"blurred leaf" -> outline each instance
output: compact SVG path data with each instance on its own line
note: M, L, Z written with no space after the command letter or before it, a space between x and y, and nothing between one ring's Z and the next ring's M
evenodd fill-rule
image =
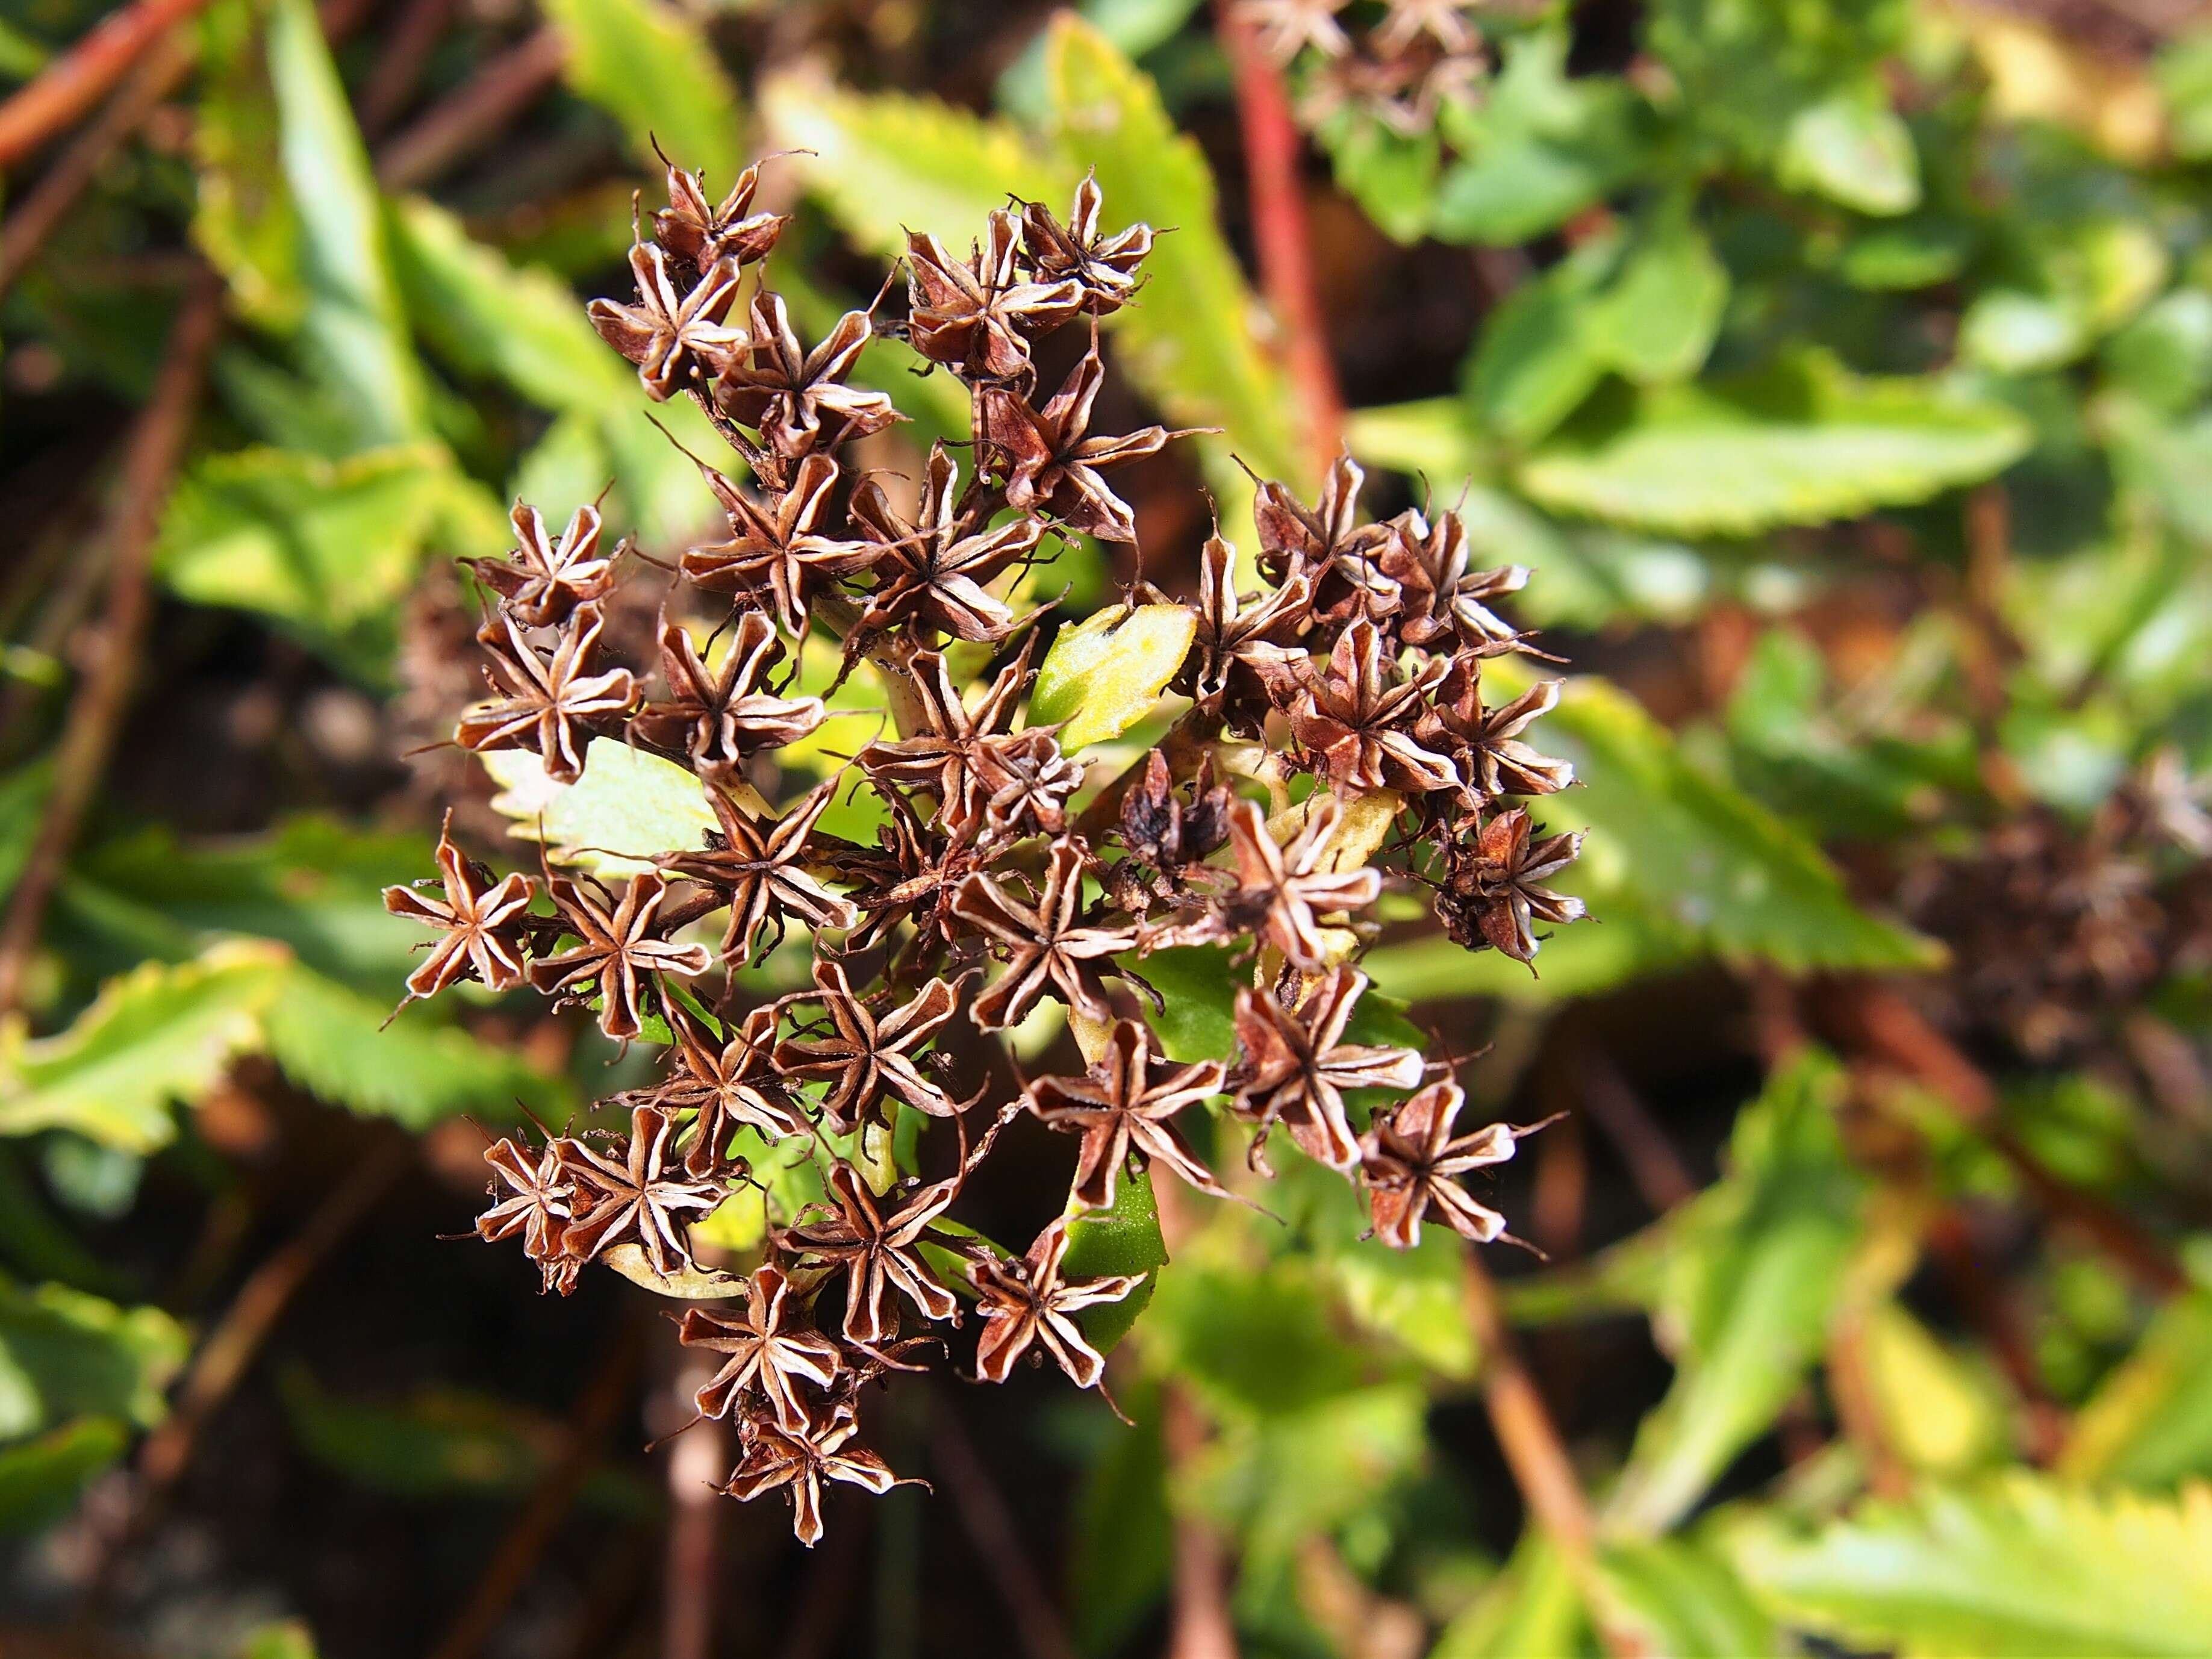
M1778 173L1784 185L1810 191L1864 214L1886 216L1908 213L1920 203L1919 165L1910 131L1876 88L1869 94L1853 90L1840 91L1798 112L1789 123L1779 160Z
M1349 103L1328 114L1314 133L1330 155L1336 181L1375 224L1395 240L1408 246L1418 243L1428 231L1443 161L1437 137L1432 130L1403 135L1356 103Z
M2177 156L2194 162L2212 155L2212 31L2198 27L2163 44L2154 66L2156 79L2165 100L2169 140Z
M269 1052L292 1081L320 1098L365 1115L389 1117L416 1133L453 1116L471 1113L490 1121L510 1121L519 1103L544 1117L557 1117L572 1099L565 1084L532 1067L515 1053L493 1046L456 1027L430 1024L411 1010L385 1028L392 1012L389 1003L379 1003L306 969L295 969L263 1018Z
M52 760L42 757L0 776L0 890L12 891L34 842L52 786L54 769Z
M429 1498L459 1493L520 1497L531 1492L562 1454L566 1425L514 1401L448 1389L425 1390L405 1401L389 1403L349 1399L329 1392L304 1368L292 1367L282 1373L278 1385L292 1432L312 1459L366 1488L404 1498ZM628 1472L600 1468L586 1480L581 1498L586 1505L603 1515L631 1520L653 1514L657 1498L649 1486Z
M69 1028L52 1036L26 1042L20 1029L0 1028L0 1135L62 1128L118 1150L145 1152L166 1144L174 1134L170 1104L198 1097L222 1075L234 1054L258 1042L261 1018L283 983L290 957L279 945L240 941L216 946L198 960L179 966L151 962L110 983Z
M1059 742L1070 753L1119 736L1148 715L1188 654L1196 631L1197 613L1187 605L1166 604L1109 608L1059 631L1040 666L1030 696L1029 720L1032 726L1060 726Z
M1966 359L2002 374L2027 374L2063 365L2083 352L2090 338L2080 319L2057 300L2014 289L1990 289L1974 298L1960 321L1960 348Z
M1855 377L1820 356L1808 356L1746 379L1599 396L1522 466L1522 487L1543 506L1663 532L1747 535L1783 524L1811 524L1921 499L1997 473L2026 451L2029 436L2024 422L2007 409L1950 393L1933 380Z
M1462 138L1467 155L1446 172L1436 202L1433 233L1446 240L1502 247L1547 233L1609 193L1639 166L1635 99L1625 82L1607 76L1567 76L1568 33L1562 27L1550 27L1516 36L1505 44L1503 67Z
M368 451L337 462L306 453L264 448L204 457L181 481L163 516L155 565L178 595L198 604L231 606L269 615L363 672L381 672L393 645L393 611L434 550L449 556L496 555L506 543L504 516L481 488L459 473L444 451L430 445L409 445Z
M111 1296L127 1292L133 1285L132 1276L91 1251L55 1214L19 1160L4 1148L0 1148L0 1256L29 1277L60 1280L76 1288Z
M1648 386L1684 378L1700 369L1714 342L1729 290L1729 276L1704 234L1686 212L1678 209L1656 211L1631 241L1592 322L1595 343L1602 360L1630 380Z
M2009 1451L2008 1403L1995 1378L1950 1349L1894 1300L1878 1304L1871 1311L1862 1336L1868 1392L1881 1424L1882 1442L1912 1468L1936 1474L1960 1475L2002 1460Z
M1200 1395L1214 1415L1231 1418L1292 1417L1358 1386L1362 1370L1358 1352L1337 1336L1318 1273L1310 1259L1279 1256L1259 1272L1193 1244L1162 1279L1146 1322L1145 1358L1150 1370L1175 1377Z
M1608 1510L1616 1522L1634 1532L1661 1534L1686 1513L1742 1449L1766 1431L1820 1352L1858 1229L1862 1181L1846 1158L1832 1115L1841 1097L1842 1074L1832 1060L1814 1054L1775 1074L1759 1099L1742 1109L1733 1133L1723 1180L1693 1200L1677 1231L1654 1328L1676 1359L1676 1376L1666 1398L1644 1420Z
M1073 14L1062 12L1049 25L1048 61L1054 108L1053 132L1066 177L1095 170L1110 228L1140 221L1164 232L1145 266L1146 283L1135 300L1108 320L1116 339L1116 360L1174 424L1224 428L1222 437L1200 440L1210 480L1228 523L1243 522L1251 485L1231 457L1239 456L1261 476L1302 483L1310 471L1294 422L1295 404L1285 378L1255 333L1258 307L1219 223L1215 180L1197 142L1176 128L1160 102L1158 87L1104 36ZM1056 211L1069 191L1063 188L1050 198ZM963 230L963 240L981 230L980 219Z
M1063 1272L1072 1279L1146 1274L1146 1281L1120 1302L1098 1304L1078 1313L1076 1319L1093 1345L1104 1353L1118 1345L1152 1300L1160 1282L1159 1271L1169 1260L1160 1227L1157 1201L1148 1173L1124 1173L1116 1182L1114 1206L1105 1210L1078 1211L1069 1222Z
M1204 0L1079 0L1075 11L1126 56L1136 60L1175 38ZM1041 126L1049 119L1051 92L1047 60L1050 31L1041 27L1033 33L1019 56L1000 76L995 91L1000 107L1029 125Z
M267 35L270 70L282 124L281 162L301 226L301 251L308 297L301 328L301 349L318 378L343 392L362 447L396 444L425 436L429 429L428 406L391 270L378 194L368 159L311 0L270 0Z
M1103 1656L1121 1648L1136 1626L1170 1590L1174 1570L1174 1523L1167 1499L1167 1460L1160 1428L1158 1389L1148 1382L1122 1395L1121 1402L1136 1426L1108 1434L1084 1471L1073 1503L1072 1542L1067 1577L1072 1604L1071 1634L1082 1655Z
M2163 1489L2189 1477L2212 1475L2212 1293L2197 1288L2173 1298L2160 1310L2129 1357L2107 1376L2079 1414L2056 1468L2069 1479Z
M2103 353L2104 368L2111 380L2150 406L2170 414L2182 414L2197 404L2212 387L2212 295L2199 288L2181 288L2165 295L2106 341Z
M1602 377L1607 364L1594 331L1595 299L1615 251L1609 242L1584 246L1539 277L1514 290L1486 323L1467 384L1475 408L1490 427L1509 440L1522 443L1542 437L1581 404Z
M128 1425L112 1416L81 1416L33 1440L0 1446L0 1536L27 1534L42 1529L68 1513L90 1480L120 1460L129 1443Z
M599 875L628 874L647 867L654 853L698 848L716 822L696 778L684 768L615 739L593 738L586 750L584 771L574 785L563 785L546 777L540 757L529 751L493 751L479 757L503 792L492 801L496 809L518 820L512 832L520 839L543 842L554 862L573 864Z
M2041 1476L2019 1471L1970 1486L1929 1487L1907 1504L1871 1504L1806 1538L1762 1528L1739 1536L1734 1552L1740 1571L1785 1618L1854 1647L1896 1648L1907 1656L2027 1655L2101 1659L2202 1654L2212 1613L2212 1491L2197 1486L2167 1501L2070 1488Z
M744 1295L744 1279L713 1269L703 1269L678 1263L672 1273L662 1273L654 1267L638 1244L623 1243L609 1249L599 1259L625 1279L656 1294L680 1300L720 1300Z
M744 123L735 91L696 17L662 0L547 0L543 9L567 43L562 74L577 94L607 109L623 128L635 161L658 173L654 140L671 160L687 171L704 171L715 198L730 187L745 159Z
M1577 1659L1597 1651L1584 1606L1565 1560L1536 1528L1528 1528L1507 1566L1464 1612L1456 1616L1443 1632L1429 1659Z
M184 1328L165 1311L150 1306L129 1308L52 1283L28 1289L0 1274L0 1354L34 1386L44 1423L58 1423L82 1414L125 1419L141 1429L151 1427L166 1413L165 1389L181 1367L190 1346Z
M1172 1477L1176 1496L1232 1528L1243 1542L1245 1571L1264 1584L1266 1567L1294 1564L1300 1542L1328 1531L1376 1504L1392 1485L1413 1473L1425 1452L1425 1397L1415 1384L1395 1383L1339 1391L1286 1413L1226 1419L1218 1437ZM1258 1598L1239 1594L1243 1607Z
M240 1650L239 1659L317 1659L317 1648L309 1628L302 1620L289 1620L263 1626L248 1635Z
M1780 1634L1726 1561L1696 1541L1673 1539L1607 1544L1597 1554L1597 1576L1606 1603L1608 1628L1641 1640L1644 1651L1668 1656L1668 1659L1745 1659L1783 1651Z
M1476 1358L1475 1341L1464 1310L1463 1243L1446 1228L1429 1227L1417 1249L1401 1251L1380 1245L1370 1236L1371 1215L1364 1194L1334 1171L1303 1158L1280 1168L1266 1199L1293 1227L1299 1243L1316 1255L1346 1314L1362 1328L1409 1353L1443 1376L1462 1381L1474 1375Z
M204 12L198 23L201 92L194 110L192 140L198 197L191 228L194 242L224 276L239 313L259 327L287 334L300 326L309 301L301 267L301 222L289 192L280 152L280 125L267 56L262 50L262 9L256 0L221 0Z

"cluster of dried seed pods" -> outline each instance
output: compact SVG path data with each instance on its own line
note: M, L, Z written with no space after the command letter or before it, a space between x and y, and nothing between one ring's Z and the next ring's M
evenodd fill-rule
M893 1474L854 1442L864 1386L945 1352L937 1333L975 1315L975 1376L1000 1382L1026 1354L1096 1387L1104 1365L1080 1315L1133 1291L1139 1277L1067 1270L1082 1218L1145 1168L1225 1196L1194 1127L1243 1125L1255 1170L1278 1123L1302 1152L1364 1186L1382 1240L1409 1248L1427 1216L1482 1242L1504 1227L1456 1178L1510 1156L1517 1131L1501 1124L1456 1136L1462 1091L1412 1048L1348 1040L1368 981L1354 964L1386 884L1430 893L1453 936L1529 960L1540 923L1572 921L1580 907L1541 884L1574 854L1572 836L1539 837L1515 799L1561 788L1571 770L1522 741L1557 684L1486 706L1482 663L1529 646L1492 608L1527 573L1477 568L1455 514L1361 521L1359 468L1345 458L1314 506L1274 482L1258 489L1255 568L1267 591L1241 592L1231 544L1207 542L1189 652L1172 681L1188 705L1158 749L1109 779L1024 715L1040 632L1009 594L1044 549L1079 536L1131 541L1135 521L1109 476L1175 434L1094 430L1103 369L1096 323L1135 297L1152 230L1101 231L1099 189L1086 180L1066 222L1040 204L994 213L967 258L914 235L902 320L854 311L808 350L771 291L733 322L743 271L773 248L783 221L751 212L756 171L712 206L700 179L671 167L669 205L631 257L638 296L591 313L655 397L690 397L715 422L748 476L708 474L729 532L690 550L659 633L659 673L602 659L603 604L625 567L587 507L555 538L533 508L516 508L517 549L476 571L495 611L480 634L495 696L459 723L465 747L531 751L556 783L578 777L592 738L619 740L694 775L717 827L615 887L588 876L495 877L442 838L438 894L395 888L389 908L438 931L409 997L469 981L589 1006L610 1038L666 1042L665 1075L611 1102L628 1127L496 1142L484 1238L517 1237L554 1291L604 1257L671 1288L697 1282L690 1228L755 1179L745 1153L800 1142L820 1174L820 1200L770 1215L740 1301L687 1311L682 1340L726 1357L695 1403L741 1426L732 1495L788 1490L803 1540L817 1537L824 1480L884 1491ZM897 337L969 391L974 437L967 466L933 446L915 507L853 463L853 443L900 419L886 396L847 384L863 345ZM1078 1140L1070 1194L1025 1251L1004 1250L947 1215L1005 1125L1024 1111ZM822 726L823 698L793 693L795 653L811 630L839 641L843 670L878 676L897 722L787 805L779 755ZM1234 1056L1180 1062L1164 1053L1146 958L1169 946L1209 948L1234 981ZM991 1038L1059 1004L1090 1069L1025 1082ZM812 942L811 988L775 1000L748 998L742 973L798 927ZM1074 324L1089 337L1058 388L1041 392L1037 343ZM901 1122L951 1125L921 1148L945 1172L902 1178L892 1152ZM821 820L842 791L876 809L872 845L828 833ZM1403 1097L1369 1111L1353 1091Z

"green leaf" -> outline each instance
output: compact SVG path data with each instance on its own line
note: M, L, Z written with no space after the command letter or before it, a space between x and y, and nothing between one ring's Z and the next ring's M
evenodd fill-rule
M558 1116L571 1097L563 1082L538 1072L510 1051L493 1046L456 1027L431 1024L412 1008L385 1027L392 1008L303 969L295 969L264 1016L265 1041L272 1056L292 1081L322 1099L364 1115L388 1117L416 1133L464 1113L500 1121L513 1118L518 1102L544 1116Z
M745 159L744 124L736 94L703 29L693 16L661 0L546 0L544 10L566 41L563 75L575 94L605 108L622 126L636 161L657 171L654 140L671 160L688 171L704 171L714 192L726 191Z
M1778 175L1786 186L1810 191L1864 214L1886 216L1907 213L1920 204L1921 192L1918 161L1910 131L1876 86L1869 92L1842 90L1797 112L1787 127L1779 159Z
M1163 1274L1146 1326L1145 1355L1149 1367L1193 1389L1217 1417L1293 1417L1359 1386L1363 1371L1360 1354L1337 1334L1322 1276L1310 1258L1281 1255L1258 1270L1224 1249L1198 1248L1214 1242L1203 1237L1186 1249L1174 1273Z
M262 1626L247 1635L240 1650L240 1659L317 1659L317 1649L310 1628L301 1620L286 1620Z
M1338 185L1354 198L1370 220L1394 240L1409 246L1419 242L1426 233L1432 216L1442 160L1438 138L1433 131L1403 135L1354 103L1334 112L1315 134L1329 154Z
M191 226L194 242L224 276L238 312L259 327L289 334L305 317L308 298L301 265L301 223L289 196L280 155L280 125L267 56L261 49L261 9L255 0L219 0L199 19L200 93L194 108L192 142L198 195Z
M1635 236L1588 325L1601 360L1632 381L1647 385L1680 380L1698 372L1711 349L1729 293L1729 276L1704 234L1683 210L1657 211Z
M678 1264L672 1273L661 1273L653 1265L639 1245L623 1243L605 1252L599 1260L627 1279L659 1295L681 1300L721 1300L744 1294L744 1279L717 1271Z
M170 1315L155 1307L127 1308L53 1283L28 1289L0 1274L0 1353L34 1386L45 1422L58 1422L82 1414L125 1419L141 1429L153 1426L166 1413L165 1389L181 1367L190 1346L185 1330Z
M343 393L361 445L396 444L428 435L428 406L389 263L379 198L368 159L311 0L270 0L268 39L270 73L282 122L281 162L301 227L301 251L308 299L301 326L301 349L319 380Z
M2077 1417L2056 1468L2070 1479L2165 1488L2186 1477L2212 1475L2212 1291L2197 1289L2174 1298L2161 1308L2128 1358L2107 1376Z
M1844 1155L1832 1115L1842 1096L1842 1074L1832 1060L1813 1054L1774 1076L1762 1096L1739 1115L1723 1182L1700 1195L1672 1240L1674 1249L1654 1328L1676 1358L1677 1373L1665 1400L1644 1419L1608 1511L1628 1531L1656 1534L1686 1514L1738 1453L1766 1430L1821 1352L1848 1259L1858 1236L1862 1182Z
M40 758L21 766L0 778L0 890L12 891L34 843L53 783L54 766L51 758Z
M373 450L337 462L302 452L258 448L205 457L181 481L163 517L155 568L173 592L195 603L232 606L270 616L364 672L380 671L393 647L395 609L434 550L449 556L495 556L507 543L504 519L495 502L456 470L446 452L433 445L416 444Z
M2170 140L2176 156L2196 162L2212 155L2212 31L2198 27L2162 46L2154 65L2155 78L2166 104Z
M1894 1648L1914 1659L1954 1659L1993 1654L2081 1659L2202 1655L2212 1615L2212 1490L2193 1486L2170 1501L2081 1490L2021 1470L1972 1485L1933 1487L1904 1505L1873 1504L1805 1538L1763 1528L1740 1536L1734 1551L1740 1571L1789 1620L1856 1648Z
M538 756L526 751L494 751L480 757L503 792L492 805L518 822L512 832L520 839L543 842L554 862L575 865L600 875L633 873L647 867L653 854L701 848L704 832L717 823L696 777L681 767L612 738L594 738L586 748L585 770L574 784L562 785L547 777Z
M1429 1659L1577 1659L1595 1650L1586 1609L1565 1559L1537 1528L1528 1528L1508 1565L1471 1604L1446 1626Z
M1784 1651L1779 1633L1727 1562L1699 1543L1680 1539L1607 1543L1597 1554L1597 1574L1610 1630L1641 1638L1643 1651L1669 1656L1668 1659L1743 1659Z
M1259 308L1219 223L1216 185L1201 149L1168 116L1157 86L1103 33L1072 13L1060 12L1048 26L1047 59L1054 113L1052 130L1066 177L1095 171L1111 226L1144 221L1164 232L1146 264L1146 283L1133 301L1108 319L1116 339L1116 360L1169 419L1178 425L1222 428L1222 436L1200 440L1208 476L1227 522L1239 523L1249 510L1249 482L1231 456L1239 456L1261 476L1303 483L1311 471L1299 441L1288 384L1254 331ZM980 217L963 234L980 232Z
M222 1075L232 1057L259 1042L261 1017L278 992L289 967L289 953L265 941L218 945L194 962L175 966L151 962L109 983L66 1030L31 1042L0 1028L0 1135L63 1128L116 1150L143 1153L165 1145L173 1136L171 1103L196 1099Z
M1784 524L1813 524L1917 501L1995 475L2026 452L2030 436L2026 422L2008 409L1951 392L1932 380L1855 377L1824 357L1811 354L1747 379L1633 392L1623 386L1596 398L1520 468L1519 483L1541 505L1667 533L1750 535Z
M1476 410L1492 429L1511 441L1523 443L1542 437L1582 403L1602 377L1607 365L1591 324L1592 303L1616 250L1607 242L1581 249L1535 280L1514 291L1487 322L1472 364L1467 386Z
M1152 1301L1169 1256L1160 1228L1156 1198L1147 1173L1124 1173L1118 1181L1111 1208L1078 1212L1070 1218L1063 1271L1073 1279L1145 1274L1147 1281L1118 1303L1101 1304L1076 1316L1086 1335L1103 1353L1119 1344Z
M1811 842L1751 799L1695 768L1664 729L1624 693L1602 679L1571 679L1556 709L1537 727L1541 745L1575 761L1578 787L1540 802L1539 816L1549 829L1586 826L1582 877L1592 884L1617 884L1661 923L1673 925L1729 960L1763 959L1796 971L1814 967L1923 968L1941 959L1937 946L1898 927L1866 915L1850 902L1838 874Z
M1118 736L1147 717L1185 660L1195 635L1197 614L1187 605L1169 604L1111 608L1060 630L1039 669L1029 702L1030 724L1060 726L1059 742L1071 753Z
M66 1515L90 1480L120 1460L130 1441L128 1425L112 1416L86 1416L67 1422L28 1442L0 1447L0 1536L36 1532Z
M1881 1442L1913 1469L1946 1475L1961 1475L2000 1461L2009 1451L2008 1402L2001 1386L1985 1369L1955 1353L1895 1301L1885 1301L1870 1310L1861 1335L1868 1395L1881 1424Z

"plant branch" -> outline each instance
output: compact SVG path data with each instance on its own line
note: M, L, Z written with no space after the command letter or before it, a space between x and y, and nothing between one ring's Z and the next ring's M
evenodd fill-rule
M560 31L548 25L484 64L471 79L434 105L380 149L374 161L378 181L386 191L416 189L435 179L503 128L544 94L558 78L566 60L567 45Z
M76 694L58 749L54 786L0 930L0 1016L19 1007L49 900L105 772L131 694L151 612L149 565L159 520L178 469L222 319L222 286L215 273L203 270L180 307L150 399L131 435L123 461L111 526L111 565L106 612L94 660Z
M209 0L135 0L106 19L0 106L0 167L11 167L40 148L83 114L161 38L204 7Z
M1031 1659L1075 1659L1076 1650L1060 1614L1027 1553L1012 1513L949 1403L940 1396L931 1402L929 1451L932 1467L942 1477L960 1520L1007 1612L1022 1651Z
M1264 52L1250 22L1238 14L1234 0L1216 0L1218 33L1232 67L1246 161L1255 244L1263 287L1285 337L1285 361L1298 401L1309 449L1318 473L1325 473L1342 447L1343 398L1330 353L1313 260L1312 245L1300 173L1302 143L1280 73Z

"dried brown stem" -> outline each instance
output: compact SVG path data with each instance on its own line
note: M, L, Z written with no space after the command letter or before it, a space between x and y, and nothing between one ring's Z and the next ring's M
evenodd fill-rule
M1178 1510L1175 1522L1172 1617L1164 1659L1237 1659L1238 1646L1227 1598L1231 1562L1219 1532L1203 1518ZM1170 1377L1161 1389L1162 1430L1170 1468L1187 1465L1203 1451L1206 1431L1196 1405L1178 1382Z
M363 132L373 138L386 129L412 96L422 70L452 22L455 0L409 0L386 36L382 50L362 87L358 100L360 123Z
M483 64L471 79L434 105L381 148L376 158L376 178L384 189L395 191L416 188L432 181L495 135L544 94L558 78L566 58L566 43L557 28L545 26Z
M110 533L112 553L106 611L96 659L75 696L57 752L54 787L0 930L0 1015L19 1007L46 905L106 768L132 690L151 611L149 567L158 521L179 462L222 319L222 288L212 272L204 272L182 302L149 403L136 425L124 459Z
M1298 400L1310 456L1317 472L1325 471L1341 448L1344 408L1322 313L1300 172L1302 143L1282 77L1232 0L1216 0L1218 32L1233 70L1246 162L1255 243L1263 287L1285 336L1285 360Z
M80 133L44 173L0 226L0 292L12 285L115 151L143 125L154 111L180 86L196 58L191 43L181 33L159 40L97 118Z
M721 1516L726 1502L716 1488L729 1469L730 1425L720 1419L702 1419L668 1443L666 1477L671 1511L662 1568L664 1611L661 1650L663 1659L708 1659L714 1650ZM713 1376L715 1367L704 1350L685 1349L670 1391L672 1407L689 1416L695 1392Z
M1579 1066L1582 1102L1623 1158L1640 1196L1655 1213L1664 1213L1692 1198L1698 1188L1689 1170L1644 1102L1610 1058L1599 1049L1586 1050Z
M1032 1659L1075 1659L1076 1650L1060 1613L1030 1558L1014 1518L951 1406L939 1397L930 1414L930 1463L945 1486L957 1515L1010 1617L1020 1650Z
M483 1649L577 1498L602 1449L602 1443L630 1395L643 1345L636 1322L626 1321L618 1330L572 1411L566 1441L558 1457L545 1471L522 1511L495 1550L462 1611L433 1652L431 1659L470 1659Z
M161 39L204 7L209 0L134 0L104 21L0 106L0 167L10 167L38 149L83 114Z

